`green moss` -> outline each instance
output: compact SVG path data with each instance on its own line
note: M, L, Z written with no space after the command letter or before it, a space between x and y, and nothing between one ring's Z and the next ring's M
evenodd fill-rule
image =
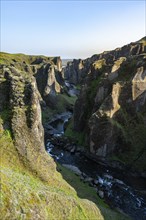
M125 147L123 152L116 155L117 160L119 160L123 162L130 167L132 167L140 171L144 170L146 166L146 160L144 159L146 155L146 137L145 139L146 133L146 126L144 120L144 114L137 113L137 114L132 116L127 113L125 109L120 109L120 116L122 117L121 120L110 119L110 122L118 129L119 133L119 138L121 135L121 139L126 147Z
M65 219L76 220L74 219L87 220L94 219L103 220L104 218L109 219L127 219L118 213L109 209L105 203L99 198L94 190L86 184L82 183L76 175L68 170L60 166L62 177L56 170L55 178L50 177L50 182L44 182L27 169L22 162L14 145L11 137L8 132L5 132L1 134L0 138L1 154L1 200L1 219L6 219L10 220L15 219L42 219L46 220L50 219L52 220L61 219L59 220ZM65 180L72 185L71 186L66 183Z
M83 132L76 132L73 128L73 119L71 119L70 122L69 122L67 127L65 131L65 136L73 139L78 142L79 145L85 145L85 133Z
M11 111L12 110L8 109L5 108L1 113L0 111L0 116L3 121L9 121L9 120L11 116Z
M86 200L79 199L77 195L75 190L71 187L64 181L59 173L55 172L55 178L50 177L50 182L44 182L40 179L36 177L34 173L30 172L24 165L21 160L10 136L7 132L3 132L5 133L1 133L0 139L1 153L1 208L1 215L0 219L38 219L60 219L93 219L103 219L102 215L97 207L92 203Z
M121 131L122 134L124 138L126 138L126 134L127 135L125 130L121 123L116 120L112 118L109 119L109 120L111 124Z
M81 89L81 85L79 83L77 86L76 84L76 89L80 90Z
M69 96L65 94L58 94L59 97L63 97L70 105L74 105L76 100L77 100L77 97L75 96Z
M137 69L137 59L135 58L131 58L131 60L128 60L122 63L122 65L121 65L119 70L118 71L119 75L118 73L119 77L118 75L118 80L127 81L131 80L135 74Z
M103 220L105 215L107 220L109 216L114 219L123 219L120 214L116 213L112 211L105 205L103 201L98 198L95 192L94 196L94 190L86 184L80 183L79 178L72 173L66 170L63 170L62 176L55 170L53 176L50 164L44 171L41 166L42 161L40 161L39 166L40 172L48 172L50 176L49 180L44 182L35 172L29 170L23 159L19 154L14 144L11 136L8 130L0 133L0 138L1 177L1 215L0 219L6 219L10 220L17 219L42 219L47 220L66 219L75 220L73 219L87 220L94 219ZM42 158L40 154L40 158L37 157L37 162L35 159L35 167L38 163L38 159L39 160L44 160L47 158ZM28 153L35 156L35 146L33 151ZM67 180L70 184L70 181L75 184L68 185L65 180ZM68 179L64 175L68 175ZM44 155L49 158L47 154ZM93 201L94 203L90 202Z
M77 180L73 175L70 179L73 177L76 182L77 190L70 186L55 169L56 167L52 159L48 156L44 149L37 145L26 123L26 110L31 111L35 110L33 105L29 110L28 106L21 107L17 106L13 108L13 134L15 137L15 145L12 139L10 132L1 130L0 135L1 180L1 215L0 219L14 220L15 219L41 219L46 220L50 219L53 220L60 219L69 220L82 219L80 220L103 219L105 215L107 219L122 219L120 215L109 210L102 201L96 202L96 198L94 199L93 191L88 188L86 192L87 184L82 190L80 195L79 192L82 188L79 184L79 179ZM23 54L11 54L1 53L1 63L8 64L25 62L29 64L33 63L40 56L27 56ZM71 99L62 95L58 97L59 102L57 103L58 111L62 111L69 106L74 104L75 98ZM1 115L0 122L0 128L3 122L9 120L10 115L8 110L4 110ZM19 82L16 91L17 96L18 95L24 92L23 83ZM24 71L24 75L27 79L27 75ZM90 200L94 201L95 203L91 202Z
M74 104L77 98L76 96L71 96L71 97L65 94L58 94L56 95L58 96L54 97L55 103L54 102L53 108L47 106L46 108L42 110L42 117L43 123L47 122L47 121L51 120L51 119L55 114L59 114L68 110L74 109L73 108Z
M92 81L90 87L92 87L88 90L87 94L89 99L93 99L95 97L97 90L98 86L102 79L102 76L99 76L98 78Z
M93 202L99 207L102 214L104 218L104 219L109 220L107 219L112 220L110 219L118 220L122 219L124 220L128 219L127 217L122 215L118 213L114 210L111 210L107 204L105 203L103 199L100 199L96 192L96 190L92 187L89 186L88 183L85 183L80 180L80 177L75 174L71 171L64 167L59 164L57 164L58 169L60 173L61 173L63 177L76 191L78 196L83 199L87 199Z
M71 96L71 97L65 94L58 94L57 97L55 109L57 109L58 113L65 111L69 108L69 109L72 108L73 108L73 106L77 98L76 96Z
M40 55L41 56L36 56L21 54L12 54L8 53L0 52L0 64L4 64L5 65L14 63L12 64L20 63L18 64L22 63L31 64L38 59L42 58L43 59L47 61L51 61L55 58L51 57L47 57Z
M86 105L84 109L85 109L84 116L86 122L89 118L91 116L94 104L94 101L97 91L99 85L102 80L102 75L101 75L96 79L91 81L91 83L86 92Z
M9 64L12 62L21 62L25 61L25 62L29 63L29 56L22 54L12 54L1 52L0 55L0 64L6 64L4 65Z
M56 111L51 109L52 108L47 107L44 109L42 109L42 120L43 124L48 121L51 120L51 119L55 113L56 114L58 113Z

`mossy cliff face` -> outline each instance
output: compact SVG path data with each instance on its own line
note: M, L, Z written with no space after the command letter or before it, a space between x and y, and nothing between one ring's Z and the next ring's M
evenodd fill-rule
M3 65L7 64L8 65L17 69L21 71L23 71L30 75L32 75L36 78L37 84L38 89L42 98L46 103L46 104L50 106L54 104L53 101L56 97L56 94L60 93L64 84L64 81L62 75L62 62L60 58L61 57L54 57L36 56L32 56L21 54L16 54L0 53L0 64Z
M145 37L142 40L123 47L120 49L96 56L96 60L91 57L90 64L90 68L87 76L84 80L79 98L76 102L74 110L74 129L79 132L83 132L86 136L85 140L89 150L97 159L101 159L111 164L115 162L120 162L123 166L128 165L135 170L144 171L146 170L146 164L145 160L146 152L146 144L145 140L146 132L146 45Z
M29 220L36 219L45 220L52 219L50 220L63 219L100 219L104 219L99 209L91 202L87 200L82 200L78 198L76 193L62 178L60 174L55 171L53 177L52 176L51 166L47 166L47 172L50 176L47 183L43 181L33 172L35 171L31 172L23 162L23 157L19 155L18 151L14 144L10 135L8 132L0 133L1 159L1 214L0 219L2 220L7 219L5 220L24 219Z
M6 98L2 104L1 102L1 112L8 111L9 109L9 125L8 129L12 130L12 134L15 144L15 145L19 154L22 158L23 162L34 171L41 177L46 180L48 180L49 176L47 177L47 167L50 166L52 167L52 177L55 167L51 159L46 155L44 145L44 134L41 121L41 112L39 100L40 97L37 88L36 82L34 77L18 70L16 68L8 66L8 67L3 66L1 70L1 77L2 83L0 84L5 84L5 89L2 91L1 89L1 96ZM42 172L41 169L44 169L46 172Z
M4 220L25 219L38 219L42 220L71 219L104 219L100 211L95 204L87 200L78 198L74 189L67 184L56 170L55 164L52 158L45 152L43 136L43 130L41 120L41 112L39 103L41 99L40 95L37 89L36 82L31 71L24 71L25 65L17 64L19 69L9 64L0 66L0 145L1 149L0 153L1 163L1 212L0 219Z

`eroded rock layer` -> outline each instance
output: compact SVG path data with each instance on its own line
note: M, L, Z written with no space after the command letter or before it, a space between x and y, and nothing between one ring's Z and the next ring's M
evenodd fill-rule
M74 130L79 132L84 133L86 144L91 154L97 157L97 160L101 159L109 163L118 162L135 169L143 171L146 170L145 155L146 157L146 76L146 38L144 38L139 41L115 50L96 55L81 62L84 64L84 71L86 70L86 76L81 81L78 77L78 82L82 82L81 92L78 99L75 104L74 113ZM80 76L80 71L77 71Z
M54 220L59 219L104 219L100 211L95 204L87 200L83 200L79 199L75 190L63 180L62 176L57 172L55 163L45 150L44 143L44 133L41 120L41 113L40 102L43 102L40 92L38 91L36 82L34 68L38 69L38 74L40 74L38 65L47 70L45 72L41 72L42 75L46 73L47 79L46 84L47 88L52 86L50 77L55 85L56 81L52 71L50 74L50 59L47 64L47 58L41 57L34 58L22 55L2 55L0 70L0 137L1 179L1 214L0 219L5 219L9 220L18 219L42 219L46 220L50 219ZM57 91L54 86L54 91Z

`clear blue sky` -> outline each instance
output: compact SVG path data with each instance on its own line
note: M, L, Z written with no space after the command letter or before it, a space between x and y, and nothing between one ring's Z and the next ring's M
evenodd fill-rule
M63 58L85 58L104 51L114 49L130 42L139 40L141 38L146 35L145 20L146 9L145 0L139 0L135 1L131 0L124 0L90 1L45 1L41 0L39 1L19 0L15 1L11 0L1 0L1 51L13 53L42 54L49 56L55 56L59 55Z

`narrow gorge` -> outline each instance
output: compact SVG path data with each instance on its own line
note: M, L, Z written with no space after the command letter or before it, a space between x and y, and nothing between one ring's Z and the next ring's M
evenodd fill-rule
M83 60L75 59L67 62L58 57L32 56L21 54L0 53L0 136L1 158L1 220L15 219L66 220L98 220L103 219L124 220L129 219L144 220L146 215L146 107L146 36L140 40L111 51L104 52Z

